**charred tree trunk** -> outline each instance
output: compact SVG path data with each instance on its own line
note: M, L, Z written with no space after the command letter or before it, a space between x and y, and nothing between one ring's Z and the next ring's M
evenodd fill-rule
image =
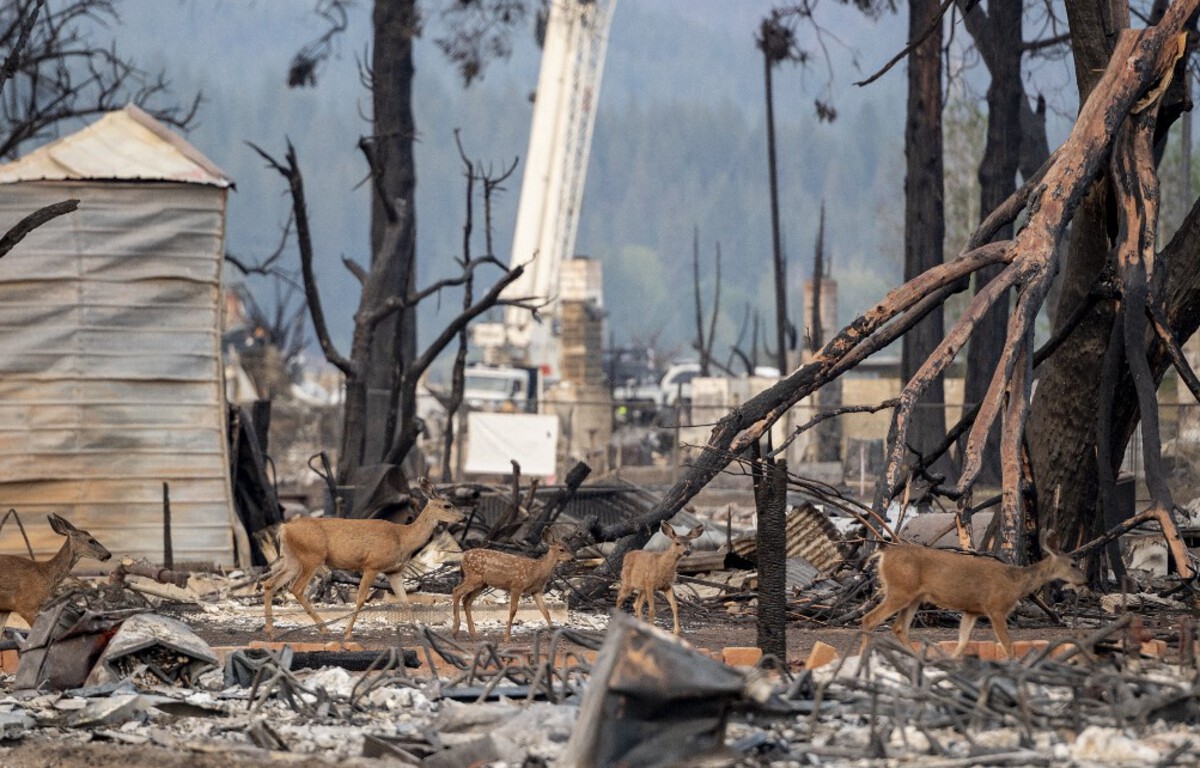
M986 9L978 5L964 15L964 20L981 53L992 79L987 92L988 117L986 143L978 174L980 185L981 210L985 215L998 207L1015 191L1021 148L1021 103L1024 97L1021 82L1022 3L1018 0L993 0ZM984 399L1004 346L1008 316L1008 302L997 302L984 316L972 337L967 352L967 366L964 387L964 407L968 408ZM1000 434L993 430L984 446L980 482L992 486L1000 481L999 452ZM977 272L974 279L976 292L1000 272L1000 267L992 266ZM997 231L996 239L1004 240L1011 237L1012 227L1008 225ZM960 446L960 454L965 448L965 437Z
M941 31L939 25L912 50L908 65L908 96L905 147L906 158L904 272L905 281L910 280L943 261L944 221L944 193L942 135ZM945 434L944 383L940 374L928 385L926 402L913 416L909 444L923 456L940 443ZM901 378L908 382L941 341L944 333L942 308L938 305L902 340ZM938 16L939 4L936 0L912 0L910 4L909 40L920 40ZM949 460L941 460L932 471L948 476L952 471Z
M782 248L778 192L772 71L775 66L789 57L792 37L789 29L781 23L776 16L763 20L760 30L759 46L763 53L767 132L769 184L772 236L773 269L774 273L776 344L777 366L781 373L788 371L788 357L790 324L787 311L786 260Z
M787 654L786 637L787 610L786 599L786 514L787 472L785 460L774 460L758 465L764 468L756 475L757 541L758 598L757 643L765 655L773 655L781 665L786 665Z
M1058 507L1047 516L1065 543L1078 543L1100 534L1104 521L1093 514L1097 492L1096 417L1099 408L1101 371L1115 314L1112 302L1097 302L1072 336L1072 342L1042 366L1030 424L1030 448L1035 474L1042 489L1041 498L1058 498ZM1055 331L1086 301L1087 295L1105 269L1109 256L1109 193L1105 179L1095 182L1073 220L1071 237L1060 282L1060 300L1053 320ZM1095 86L1112 53L1115 38L1111 30L1128 27L1128 7L1122 13L1116 4L1073 0L1066 3L1071 30L1077 82L1082 102Z
M442 475L443 481L458 480L453 474L451 461L457 422L466 415L461 412L465 389L465 370L469 349L468 326L463 326L458 335L458 345L451 371L451 384L449 396L446 403L446 422L442 437L443 447ZM456 130L456 139L461 159L464 163L466 184L464 204L465 209L462 236L462 256L461 263L465 270L471 261L471 238L473 230L474 188L477 174L474 164L467 158L462 146L460 133ZM472 273L468 275L463 287L463 309L467 312L473 301L474 281ZM460 452L464 446L459 446Z
M1017 293L1004 352L969 434L962 470L954 487L940 489L951 497L968 500L980 469L982 444L998 417L1002 419L1001 464L1006 490L1000 507L1006 531L1016 531L1022 514L1022 484L1029 475L1022 447L1032 387L1034 322L1055 276L1056 248L1095 180L1104 172L1118 135L1130 114L1137 114L1161 96L1159 92L1181 60L1184 23L1195 13L1200 0L1179 0L1170 6L1159 24L1121 35L1112 59L1081 110L1069 137L1034 178L1029 180L977 227L960 256L932 267L895 290L832 338L813 359L776 384L719 420L702 452L652 512L611 526L593 527L592 534L599 540L621 539L608 567L619 568L625 551L644 542L650 526L669 518L730 462L739 458L797 402L909 332L954 293L964 289L963 282L981 268L1002 262L1008 266L972 298L966 310L903 388L896 407L886 469L877 486L872 513L877 515L907 483L908 434L918 404L968 341L976 325L993 303ZM1029 216L1024 227L1009 241L989 243L998 228L1014 221L1023 210ZM1197 307L1189 305L1181 317L1172 285L1167 302L1169 322L1197 322ZM1173 552L1178 552L1178 538L1169 514L1158 516ZM1186 577L1192 574L1190 558L1182 552L1180 572ZM1153 228L1139 227L1139 238L1146 238Z
M303 179L293 147L289 143L284 163L280 162L254 144L249 145L289 182L306 299L315 334L328 361L344 373L346 392L343 443L343 456L354 455L366 411L368 386L363 364L383 322L450 287L461 286L473 280L474 270L485 265L494 265L504 270L494 257L488 256L464 262L462 276L437 281L419 290L410 290L402 295L391 292L386 278L390 263L381 260L374 263L369 272L347 260L346 265L360 280L362 287L348 359L338 352L329 333L315 275L315 255L309 226ZM536 299L520 298L500 300L501 291L524 273L523 264L504 272L491 288L444 327L427 347L403 370L398 370L392 386L392 402L405 406L390 410L390 416L397 418L399 427L388 427L387 434L395 436L382 459L385 463L398 464L412 453L420 432L419 420L415 416L416 390L421 376L470 323L494 306L517 306L535 313L543 306ZM385 250L389 251L408 231L399 207L386 205ZM362 140L359 145L367 156L377 194L382 195L374 143ZM350 426L358 423L360 431L352 434Z
M826 277L825 238L825 207L822 201L819 227L815 249L811 296L809 340L809 352L816 353L825 343L824 319L827 311L823 303L832 299L823 290ZM840 420L832 418L823 421L814 428L814 443L812 455L817 462L833 462L841 460L841 446L842 432ZM832 382L818 390L816 400L818 415L834 411L842 405L842 387L840 382Z
M377 199L373 202L371 229L372 263L384 261L383 281L392 296L407 297L414 291L416 272L415 243L415 198L416 177L413 153L414 121L412 109L413 41L419 26L419 11L416 0L375 0L373 14L374 38L372 48L373 145L380 190L387 202ZM381 462L392 447L398 425L410 423L415 414L415 402L410 402L416 381L402 385L399 378L409 370L416 354L416 307L410 305L381 322L373 336L368 357L363 364L365 394L362 420L346 421L345 455L339 457L339 471L343 478L360 465ZM400 230L397 237L388 237L389 215L384 206L393 205Z

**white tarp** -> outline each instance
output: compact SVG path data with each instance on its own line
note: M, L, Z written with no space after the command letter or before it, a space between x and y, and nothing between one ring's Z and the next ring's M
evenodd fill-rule
M557 473L558 416L548 415L471 412L468 417L468 450L464 472L471 474L494 474L509 475L512 471L511 460L517 460L523 475L550 477Z

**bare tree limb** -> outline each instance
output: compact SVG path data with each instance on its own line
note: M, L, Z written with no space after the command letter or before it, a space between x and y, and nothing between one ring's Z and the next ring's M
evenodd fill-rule
M1010 330L1020 334L1008 342L1026 350L1012 360L1015 379L1010 380L1009 398L1024 401L1010 406L1006 422L1012 431L1023 431L1033 353L1026 337L1028 318L1037 312L1055 268L1055 249L1080 202L1109 157L1116 134L1128 116L1175 64L1175 40L1186 19L1194 13L1200 0L1180 0L1170 6L1159 25L1136 32L1122 33L1107 69L1083 105L1070 136L1049 161L1039 179L1029 181L1013 198L1022 200L1029 220L1012 240L974 248L915 277L851 323L821 349L810 362L729 413L717 423L697 459L650 512L635 519L595 529L593 535L606 540L620 539L614 561L618 562L626 549L641 542L649 525L672 516L717 473L783 416L791 406L836 375L901 335L926 312L962 287L957 283L986 263L1007 263L1012 271L1012 287L1025 299ZM1020 435L1009 435L1009 457L1021 444ZM880 484L889 483L899 475L892 467ZM891 496L877 488L876 505Z
M22 58L26 51L31 33L46 0L35 0L32 8L17 6L14 24L17 30L17 38L0 68L0 93L4 86L13 76L17 70Z
M866 86L879 79L898 63L906 57L932 35L939 28L946 13L954 4L955 0L944 0L928 26L923 32L918 39L911 41L879 70L868 78L853 83L858 86Z
M76 199L68 199L68 200L46 206L37 210L23 218L0 237L0 257L4 256L29 234L38 227L57 217L76 210L80 201Z
M299 251L307 305L318 342L327 360L349 377L358 375L353 360L340 354L332 341L317 285L314 266L314 255L305 197L303 178L298 165L294 145L288 140L285 158L286 165L282 164L254 143L247 143L270 167L284 177L288 184L292 200L292 215L296 228L297 244Z

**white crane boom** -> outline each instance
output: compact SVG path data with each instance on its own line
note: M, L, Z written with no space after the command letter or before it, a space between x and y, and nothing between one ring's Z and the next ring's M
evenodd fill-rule
M550 0L540 70L510 262L510 266L525 264L525 273L505 290L504 299L537 297L553 301L543 311L547 322L535 323L527 310L509 307L504 311L505 341L514 362L539 367L552 378L559 377L561 343L553 329L557 326L560 265L564 259L572 259L611 19L616 0Z

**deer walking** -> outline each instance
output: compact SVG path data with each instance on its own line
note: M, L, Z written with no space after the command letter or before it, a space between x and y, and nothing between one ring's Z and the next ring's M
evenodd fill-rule
M864 651L869 633L890 616L899 614L891 629L906 647L910 646L908 629L921 603L927 602L944 609L962 612L958 643L951 656L958 657L965 647L976 620L981 616L988 617L997 638L1009 659L1014 653L1005 622L1019 600L1052 581L1061 580L1073 585L1083 585L1086 579L1073 560L1058 549L1057 535L1044 532L1040 539L1046 558L1032 565L1020 568L990 558L908 544L891 544L877 554L883 601L862 619Z
M508 643L519 599L524 593L532 595L548 626L553 625L543 599L543 592L557 564L572 560L574 555L570 548L547 530L542 539L550 546L540 558L530 558L488 549L475 549L464 552L461 563L463 581L452 591L453 619L452 635L457 636L460 628L459 607L461 603L471 638L477 638L471 611L471 604L487 587L509 590L509 614L503 641Z
M636 592L633 609L633 617L641 619L642 605L648 605L648 620L652 625L655 620L655 592L662 592L672 611L675 636L680 635L677 600L673 591L679 559L690 552L690 542L703 533L703 525L698 525L681 538L670 523L663 521L660 530L673 541L666 551L654 552L642 550L627 552L622 565L616 606L619 610L630 594Z
M10 613L15 612L32 627L39 610L55 589L80 559L87 557L106 562L112 554L85 530L79 529L57 514L48 515L52 530L66 538L57 553L50 560L38 561L12 555L0 555L0 630L6 624Z
M420 486L428 500L417 518L411 524L397 524L386 520L330 518L301 518L285 523L280 529L280 558L264 583L265 635L273 639L272 599L277 589L285 585L324 634L326 627L305 596L305 592L316 570L321 566L361 572L354 610L344 631L344 639L350 639L353 626L377 575L384 574L390 582L394 593L406 610L410 607L403 583L403 572L412 555L429 541L438 523L459 523L464 516L425 479L421 477Z

